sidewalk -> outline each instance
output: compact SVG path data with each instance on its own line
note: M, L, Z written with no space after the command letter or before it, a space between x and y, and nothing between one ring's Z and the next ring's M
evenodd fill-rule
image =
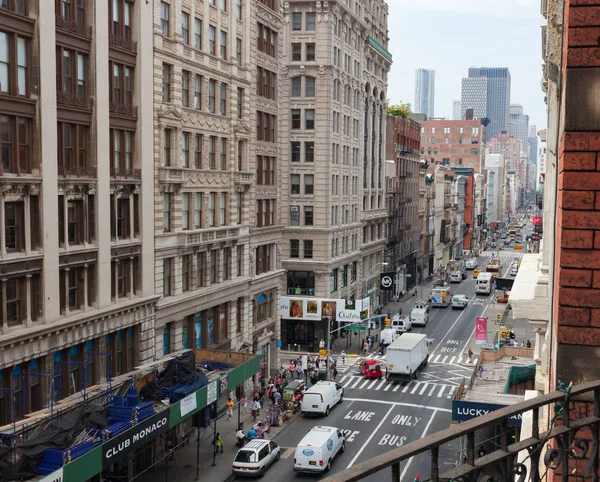
M232 474L232 464L238 449L235 436L238 424L238 406L234 410L232 420L228 421L226 415L218 420L216 429L223 439L224 445L224 453L216 455L216 465L213 466L213 425L205 429L199 429L201 434L199 479L195 478L197 470L196 464L198 447L197 446L197 432L194 428L188 438L189 442L181 446L175 450L173 460L169 460L167 470L164 459L158 462L155 467L139 476L144 482L190 482L196 480L209 480L217 482L225 482L233 479ZM278 434L286 430L295 421L295 416L280 427L272 427L266 437L271 440ZM244 423L244 430L246 434L253 424L250 407L248 406L246 415L241 415L241 423ZM260 419L266 418L266 408L262 409Z

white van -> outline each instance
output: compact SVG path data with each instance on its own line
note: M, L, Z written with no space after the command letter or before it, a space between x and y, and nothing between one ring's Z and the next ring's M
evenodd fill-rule
M474 270L477 266L477 260L474 258L472 258L467 260L465 265L467 270Z
M493 278L492 273L487 272L483 272L478 275L476 285L476 294L489 294L492 292Z
M409 316L396 314L398 315L394 315L391 321L391 327L395 329L398 333L409 332L412 328L412 323Z
M278 444L272 441L263 439L256 439L249 442L242 448L238 451L232 465L232 472L237 475L254 476L262 477L269 466L279 460L281 455L280 448Z
M412 324L415 325L425 326L429 320L430 304L424 301L418 301L414 307L411 311L409 316Z
M343 433L338 429L334 427L320 426L315 426L307 433L297 446L294 456L294 472L325 472L331 469L331 463L335 456L345 451L345 438Z
M388 328L381 331L380 336L380 343L383 345L390 345L399 336L396 330L392 328Z
M463 280L462 275L460 271L455 271L450 274L450 282L453 283L459 283Z
M337 403L343 402L343 388L335 382L331 381L319 381L304 393L301 404L301 413L305 415L329 415L330 409L334 407Z

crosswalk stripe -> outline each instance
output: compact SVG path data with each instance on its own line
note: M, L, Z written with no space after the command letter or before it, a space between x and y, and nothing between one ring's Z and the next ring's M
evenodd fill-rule
M455 387L453 386L451 386L449 391L447 395L448 398L452 398L450 397L452 396L455 389Z
M341 384L347 379L348 375L345 376L341 378L339 383Z
M432 387L431 391L430 391L428 396L431 397L436 389L436 385L434 384L433 383Z
M381 388L387 381L386 379L382 379L380 384L374 389L376 390L380 390Z
M373 388L379 381L378 379L375 379L371 385L369 385L368 390L372 390Z
M444 356L441 362L441 363L445 363L448 358L448 356Z
M451 364L453 364L456 357L457 356L453 356L448 363Z
M411 382L407 384L406 384L402 391L402 393L406 393L411 385L412 382Z
M402 386L402 385L403 384L400 383L396 384L396 385L393 390L395 392L399 390Z
M392 386L393 385L392 383L388 383L384 389L384 391L388 391Z
M360 377L357 377L356 383L351 387L353 389L357 387L362 380Z
M361 389L365 388L367 384L368 384L372 381L368 379L366 379L364 383L361 385L359 389Z
M419 395L423 395L423 394L426 390L429 385L428 383L424 383L423 386L423 387L419 393Z
M442 385L439 392L438 397L442 397L443 393L445 389L445 385Z
M409 393L414 394L419 387L420 383L421 382L416 382L416 383L413 389L413 390Z
M434 358L433 363L438 363L439 359L440 359L441 355L437 355L435 359Z

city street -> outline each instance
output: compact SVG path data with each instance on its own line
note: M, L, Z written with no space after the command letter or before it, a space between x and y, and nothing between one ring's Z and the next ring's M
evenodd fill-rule
M380 355L377 349L369 355L346 359L346 365L339 364L338 382L344 387L344 401L333 410L328 418L298 418L283 440L277 440L283 448L282 460L265 475L265 480L277 481L292 477L296 480L319 480L320 476L316 477L310 474L294 474L293 461L295 447L312 426L323 425L335 426L346 433L347 440L346 451L333 462L331 472L337 472L369 459L384 452L416 440L450 425L452 400L463 379L470 377L477 359L477 354L469 364L466 353L469 341L474 333L476 317L484 316L490 307L495 308L493 295L475 295L475 281L472 276L472 271L468 271L468 278L460 283L451 285L454 294L465 294L471 302L465 310L453 310L449 308L432 308L429 322L426 327L413 327L414 333L426 333L432 342L428 366L420 372L418 379L405 384L384 379L366 380L358 371L358 364L366 358L377 359L384 367L386 355ZM412 480L419 473L422 480L429 476L429 460L426 454L410 461L402 466L402 480ZM440 453L441 469L448 469L456 463L456 447L448 445ZM510 249L500 251L503 277L508 275L512 258L521 254ZM365 480L389 480L392 475L388 472L383 476L373 476ZM489 257L481 256L479 260L479 268L484 269Z

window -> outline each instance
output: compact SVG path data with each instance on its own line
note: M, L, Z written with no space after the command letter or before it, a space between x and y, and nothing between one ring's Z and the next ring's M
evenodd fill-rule
M220 33L220 58L227 60L227 33L221 30Z
M227 159L228 143L228 139L226 138L221 138L220 141L220 169L222 170L226 170L227 168Z
M276 100L277 84L277 76L275 73L261 67L257 67L257 95L274 100Z
M257 49L262 52L275 58L277 50L276 48L277 42L277 32L274 31L260 23L258 23L257 45Z
M198 229L202 227L202 194L197 192L194 196L194 228Z
M293 141L290 143L291 147L291 162L300 162L301 150L301 143L298 141Z
M196 253L196 286L199 287L205 286L206 266L206 252Z
M292 61L297 62L301 62L302 60L302 44L300 43L292 43Z
M237 117L238 119L242 119L243 115L243 107L245 94L245 90L243 88L239 87L237 89Z
M241 66L242 64L242 39L238 38L236 38L236 60L238 65Z
M68 50L61 47L57 47L56 54L56 64L57 70L56 74L57 80L57 91L61 93L74 95L80 98L81 106L86 105L87 69L88 56L77 52L73 50ZM0 59L0 91L8 92L3 86L10 86L6 83L5 84L2 59ZM6 34L0 33L0 45L3 45L2 37ZM0 57L4 56L1 52L4 49L0 48ZM58 101L60 104L63 100L59 97ZM9 79L5 82L11 82ZM19 86L19 91L21 90L21 86Z
M460 134L464 133L464 127L459 127L459 132Z
M300 174L290 174L291 194L300 194Z
M314 130L315 126L315 113L314 109L306 109L305 112L305 129L308 130Z
M314 162L314 142L312 141L308 141L304 143L305 153L305 162L310 162L310 163Z
M299 109L292 109L291 112L291 127L293 130L296 129L301 129L301 110Z
M191 286L191 274L193 271L192 266L191 255L182 255L182 291L185 292L189 291Z
M311 61L315 61L315 43L307 43L306 46L306 61L310 62Z
M169 36L170 32L169 22L170 20L170 5L162 1L160 7L160 22L162 34L164 36Z
M216 55L216 27L209 25L209 54L214 55Z
M275 199L266 199L264 200L257 200L256 207L256 226L259 227L271 226L275 224L274 211L275 213Z
M218 279L218 263L217 265L218 254L217 250L211 250L209 260L209 271L210 281L212 284L217 283Z
M313 77L305 77L305 97L315 97L315 78Z
M217 137L215 136L210 136L209 139L209 168L212 169L216 169L216 149Z
M184 132L183 131L181 141L181 152L182 158L181 162L183 168L190 168L189 156L190 133Z
M209 89L208 93L209 101L209 112L214 113L216 112L216 80L210 79L209 82Z
M313 207L311 206L305 206L304 209L304 225L307 226L313 226Z
M277 142L276 133L277 117L274 115L258 111L257 112L257 140L261 141L272 142L272 143Z
M190 196L193 196L189 193L182 193L182 229L186 230L190 228Z
M183 42L185 45L189 45L190 41L189 31L190 25L190 18L189 13L185 12L181 12L181 25Z
M306 24L306 31L313 32L316 30L316 13L314 12L306 12L305 18Z
M310 195L314 194L314 175L310 174L305 174L304 177L304 194L306 195Z
M300 12L293 12L292 15L292 30L295 31L301 31L302 29L302 13Z
M451 127L444 127L443 130L444 134L449 134L451 129L449 128Z
M474 155L478 155L479 151L479 149L477 148L472 148L471 150L471 154Z
M228 87L226 83L221 83L220 88L220 111L221 115L227 115L227 87Z
M295 77L291 79L291 96L294 97L301 97L301 82L302 78L300 77Z
M69 124L58 122L58 159L59 175L70 174L85 176L89 174L88 169L89 165L88 157L89 127L84 125Z
M271 270L271 254L273 245L263 245L256 248L256 273L259 274L265 273Z
M278 12L279 4L277 1L278 0L259 0L257 1L274 11L277 10Z
M300 210L299 206L290 206L290 225L293 226L300 226Z
M204 136L201 134L195 134L195 169L202 169L203 165L203 150Z
M334 269L330 272L330 292L332 293L338 290L338 268Z
M194 78L194 109L201 110L203 106L202 103L202 97L203 77L200 75L196 74Z
M219 0L219 5L221 10L223 11L227 11L227 0Z
M231 248L226 248L222 250L222 265L223 281L231 279Z
M304 248L304 252L303 257L307 259L312 259L313 257L313 241L311 240L304 240L303 242Z
M431 129L431 133L434 134L435 134L436 131L435 127L432 127Z
M185 107L189 107L189 98L190 78L191 74L189 71L183 70L182 73L182 105Z
M243 193L237 191L236 194L235 218L235 224L242 224L243 205L244 205Z
M243 246L238 244L236 247L236 262L237 266L236 271L237 269L236 276L239 276L237 277L243 276L243 268L244 250Z
M170 86L171 68L170 64L163 64L162 77L162 100L165 102L171 102L171 90Z
M210 227L215 227L215 209L216 197L216 193L212 192L210 194L209 192L208 207L208 212L209 220L208 218L209 226Z
M25 251L25 229L24 206L24 202L5 202L4 216L5 238L5 244L7 252Z
M292 239L291 241L290 239L290 257L293 258L299 258L299 253L300 249L299 247L300 241L296 239Z
M171 206L171 195L167 193L163 193L163 229L166 233L171 230L171 218L170 214Z
M472 127L472 134L478 134L479 132L479 127Z
M194 48L200 50L202 49L202 20L195 18L194 21Z
M242 18L242 0L235 0L235 16L237 20L241 20Z
M29 46L27 40L12 34L8 34L4 32L0 32L0 91L12 95L26 96L28 93L28 64Z
M165 129L163 132L163 166L171 166L171 138L173 130L171 129Z
M257 156L257 160L256 164L257 170L257 185L275 185L275 170L276 158L272 157L264 156Z
M168 258L169 259L163 259L163 296L170 296L172 293L172 260Z

